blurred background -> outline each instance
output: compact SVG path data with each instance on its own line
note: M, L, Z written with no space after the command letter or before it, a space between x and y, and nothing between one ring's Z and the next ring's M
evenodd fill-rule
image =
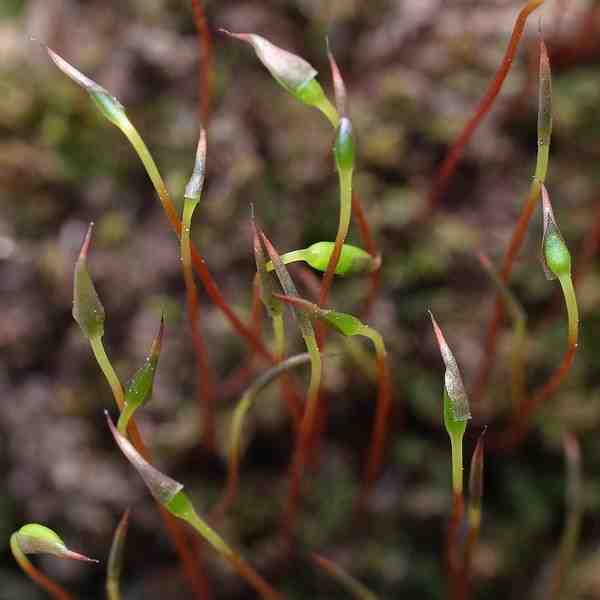
M278 534L294 435L276 384L262 394L248 422L239 501L218 529L288 598L347 598L349 594L310 563L310 552L320 552L347 569L381 597L445 598L444 539L451 503L449 443L440 416L443 368L426 313L433 309L460 364L467 387L474 386L496 291L474 254L481 249L499 266L535 168L539 13L554 71L554 124L548 184L558 222L574 257L582 322L579 352L566 382L536 413L529 436L512 452L487 453L482 535L474 559L474 598L543 597L565 520L566 475L561 437L568 430L581 442L584 472L582 537L563 598L600 598L600 446L599 435L600 273L595 255L600 238L597 167L600 156L600 3L581 0L549 0L532 16L502 93L471 141L447 192L430 218L417 222L443 157L477 105L502 58L521 2L510 0L330 0L205 1L203 5L213 37L214 70L205 194L195 216L192 236L230 304L244 321L250 317L254 268L249 227L249 203L280 252L335 238L339 193L331 152L333 132L320 113L298 103L274 82L249 47L215 32L219 28L258 33L311 61L332 96L325 44L327 34L347 85L358 151L355 183L383 258L380 291L367 321L383 333L391 356L395 410L383 473L375 489L369 513L357 520L352 512L372 423L376 389L332 333L324 372L329 421L302 513L297 558L279 561ZM201 513L212 508L224 486L227 432L233 408L243 390L235 376L249 360L249 351L201 290L202 329L218 384L218 453L212 456L200 448L194 365L178 246L142 167L124 136L97 113L86 94L57 70L31 36L47 44L118 97L151 150L177 203L191 172L199 128L201 50L190 3L170 0L1 0L0 9L0 463L0 599L46 598L19 570L8 549L9 534L27 521L42 522L55 529L72 548L103 560L99 567L42 557L34 562L83 599L103 598L104 567L114 529L125 508L133 508L122 586L124 599L191 598L150 495L114 445L101 411L114 408L111 394L71 313L73 266L88 222L96 223L89 266L107 313L105 343L124 382L143 362L164 310L167 328L152 401L137 418L161 468L183 482ZM546 281L539 261L540 213L536 212L510 284L528 316L527 385L530 390L546 381L566 348L566 321L558 283ZM510 415L511 321L504 320L494 372L464 439L467 464L483 424L500 431ZM208 549L204 561L216 598L253 598L252 591ZM330 305L357 313L369 290L368 278L336 279ZM303 348L290 319L291 347ZM361 244L355 225L349 241Z

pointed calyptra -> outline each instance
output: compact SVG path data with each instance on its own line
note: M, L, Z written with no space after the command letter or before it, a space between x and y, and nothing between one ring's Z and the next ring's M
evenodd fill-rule
M539 104L538 117L538 143L541 145L549 145L552 131L552 88L551 67L546 45L542 39L540 39L539 76L539 83L538 100Z
M312 65L302 58L275 45L263 37L255 34L247 33L233 33L224 29L219 30L230 36L245 42L251 45L259 59L279 84L300 101L311 106L321 107L327 100L322 88L316 79L317 72Z
M194 166L192 174L186 186L183 198L197 202L200 200L204 183L207 151L207 137L205 128L201 128Z
M48 527L38 524L31 523L23 526L18 531L14 533L11 542L13 538L22 554L50 554L62 558L88 562L100 562L96 560L69 550L58 534Z
M327 53L330 65L331 73L334 86L334 91L337 111L340 116L345 116L347 111L347 93L345 84L339 68L330 47L329 38L326 39Z
M443 421L451 442L452 485L455 501L455 509L462 505L462 499L457 505L457 499L463 496L463 439L468 420L471 416L467 396L457 363L431 311L429 312L437 342L446 368L445 375L443 401Z
M81 72L48 47L44 47L51 59L59 69L76 83L87 91L93 101L102 114L110 121L118 127L122 127L128 120L125 114L125 110L122 104L104 88Z
M266 259L258 231L253 211L252 210L251 223L253 235L253 247L256 267L259 278L260 292L261 299L264 305L267 309L271 318L281 315L283 307L280 301L275 298L273 294L274 288L272 278L268 274L268 268Z
M546 46L540 35L539 54L539 75L538 98L538 113L537 132L538 146L535 175L533 185L537 187L539 184L543 184L547 175L552 128L552 91L551 68ZM537 200L539 192L536 192L535 196Z
M264 244L281 286L287 296L298 296L298 291L286 267L277 251L262 230L258 230L261 239ZM314 330L311 321L303 311L293 311L298 320L299 328L303 337L309 346L314 342Z
M444 380L445 386L445 391L449 399L450 403L451 416L454 421L461 422L465 422L471 418L467 394L465 390L464 386L457 362L446 341L443 334L431 312L430 312L433 328L443 361L446 368Z
M154 498L162 505L166 507L182 490L184 486L161 472L145 460L128 440L123 435L119 433L112 421L106 410L105 415L110 429L117 444L127 459L138 472Z
M133 376L128 385L126 392L126 402L140 406L146 404L150 397L153 387L155 374L162 346L162 342L164 334L164 317L161 317L159 330L154 340L149 354L144 364Z
M72 313L87 339L102 338L104 331L105 312L87 268L87 257L91 241L93 222L88 229L75 266L74 277L74 288Z
M161 317L159 330L152 344L150 352L146 359L144 364L132 377L127 386L125 393L125 404L118 421L118 429L124 436L130 420L136 410L148 403L151 398L155 375L162 346L162 341L164 333L164 317Z

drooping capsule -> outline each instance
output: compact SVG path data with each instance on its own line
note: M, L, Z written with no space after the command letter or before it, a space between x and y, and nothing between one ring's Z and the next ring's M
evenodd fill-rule
M23 526L13 535L22 554L50 554L58 557L88 562L99 562L95 559L92 559L84 555L69 550L63 541L55 531L43 525L35 523L31 523Z

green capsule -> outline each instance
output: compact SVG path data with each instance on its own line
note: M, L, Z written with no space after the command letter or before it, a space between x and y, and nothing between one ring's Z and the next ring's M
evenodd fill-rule
M361 248L348 244L344 244L335 271L336 275L344 276L366 274L377 270L380 266L381 261L378 257L374 258L367 252ZM286 253L280 257L285 265L297 261L303 261L313 268L320 271L325 272L334 248L334 242L318 242L306 248ZM272 262L267 262L267 270L272 272L273 266Z
M24 554L50 554L58 557L89 562L97 562L99 561L69 550L63 541L55 531L43 525L35 523L31 523L23 526L13 535L18 545L19 550Z
M324 320L333 328L341 334L347 337L358 335L363 335L365 327L361 320L351 314L339 312L332 310L321 310L318 316Z
M335 273L343 276L364 274L374 272L380 265L380 261L361 248L348 244L343 244L340 256ZM318 242L307 248L306 262L312 267L323 272L326 270L329 260L334 248L334 242Z
M75 266L74 277L74 286L72 315L88 339L102 337L104 332L105 312L87 268L87 257L91 240L93 224L90 224Z
M543 265L546 276L550 279L559 278L571 275L571 258L570 253L558 228L553 212L548 193L544 185L542 186L543 216L543 228L542 249Z
M354 169L355 153L355 146L353 136L353 130L351 122L347 117L343 117L340 121L337 131L333 150L337 168L341 172L350 172Z
M571 272L571 259L570 254L563 239L558 233L553 232L548 234L544 242L544 256L545 262L549 270L557 277L564 275L569 275Z
M455 402L449 395L447 389L444 389L443 400L443 419L445 428L448 434L451 438L457 436L462 437L466 430L467 424L467 420L457 418L455 411Z

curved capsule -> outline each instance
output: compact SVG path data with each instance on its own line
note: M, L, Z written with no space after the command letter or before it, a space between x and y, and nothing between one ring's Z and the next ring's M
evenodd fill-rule
M24 554L50 554L58 557L89 562L98 562L97 560L69 550L63 541L55 531L43 525L35 523L31 523L23 526L14 534L13 534L21 552Z

